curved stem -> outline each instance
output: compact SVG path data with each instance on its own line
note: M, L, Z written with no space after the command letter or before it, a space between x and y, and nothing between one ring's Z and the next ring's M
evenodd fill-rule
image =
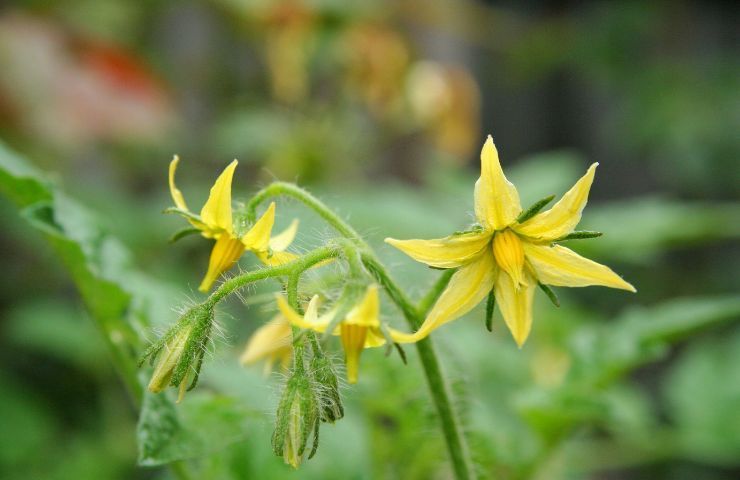
M295 198L313 210L342 235L347 238L358 241L362 241L359 234L317 198L305 190L293 184L282 182L276 182L269 185L257 193L246 205L247 215L248 222L254 222L256 218L256 209L259 204L268 198L283 195L290 197Z
M289 196L297 199L313 210L343 236L355 242L360 249L361 261L370 272L385 289L402 312L410 327L416 329L423 321L427 308L433 303L444 288L452 273L445 273L421 304L419 310L392 279L387 271L371 249L355 230L340 218L321 201L306 191L296 185L280 182L276 182L263 189L254 196L247 205L247 219L253 222L256 217L256 208L261 202L270 197L281 195ZM427 337L416 344L429 388L438 412L453 468L458 479L466 479L475 478L474 470L468 447L460 426L460 422L452 405L450 389L443 372L431 339Z
M309 268L322 261L340 255L340 250L335 246L329 245L313 250L291 262L276 266L266 267L238 275L223 282L208 298L205 302L212 307L236 290L248 284L264 279L281 276L290 276L298 275Z

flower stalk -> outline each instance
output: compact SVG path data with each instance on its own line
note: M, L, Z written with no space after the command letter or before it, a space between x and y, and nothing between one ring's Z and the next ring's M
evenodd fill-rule
M352 227L348 225L322 202L305 190L295 185L282 182L276 182L269 185L255 195L246 206L248 221L256 217L256 209L264 201L272 197L287 196L298 200L312 210L328 223L340 234L354 243L363 265L385 289L391 299L401 311L410 327L415 329L423 323L426 312L443 291L452 274L445 271L418 307L411 302L392 278L369 246ZM455 476L458 480L475 478L471 455L457 414L453 406L451 392L431 339L428 337L415 344L439 418ZM232 286L226 287L223 293L239 287L237 280ZM347 245L342 245L344 249L348 249ZM215 298L221 299L223 295Z

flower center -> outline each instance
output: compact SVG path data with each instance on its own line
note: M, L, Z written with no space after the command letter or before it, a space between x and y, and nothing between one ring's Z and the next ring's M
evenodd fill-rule
M527 285L523 277L524 253L520 238L512 231L507 229L502 231L496 232L493 239L493 251L496 262L499 266L502 269L509 275L516 286L523 285Z

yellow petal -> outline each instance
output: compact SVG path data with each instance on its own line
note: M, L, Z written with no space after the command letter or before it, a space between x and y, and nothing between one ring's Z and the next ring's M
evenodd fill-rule
M388 332L390 335L392 340L396 343L412 343L416 342L420 338L415 334L411 334L394 329L395 328L388 327Z
M272 237L269 241L269 246L272 251L277 252L281 252L285 251L295 238L297 232L299 221L298 219L294 219L291 223L289 227L284 230L280 233Z
M530 237L543 240L553 240L571 233L580 221L582 212L587 202L589 193L598 163L594 163L589 168L584 176L554 205L548 210L535 216L521 224L513 227L517 232Z
M569 249L559 245L551 246L544 246L523 242L524 249L526 258L538 277L539 282L550 285L556 286L579 287L595 285L621 289L636 292L635 288L607 267L579 255Z
M275 203L271 202L265 213L260 217L246 234L241 239L246 248L256 252L266 251L269 245L271 232L274 224L275 214Z
M318 295L314 295L307 306L305 315L301 316L290 306L285 298L281 295L277 295L277 304L280 311L291 324L300 328L311 329L320 333L324 332L331 320L331 317L322 316L322 318L318 318L318 303L319 299Z
M169 166L169 186L171 195L176 207L182 211L189 212L187 205L181 192L176 186L175 181L175 173L180 160L179 156L175 155ZM185 216L184 216L192 226L202 231L204 236L208 238L213 238L213 235L209 227L190 216Z
M440 239L424 240L398 240L386 237L385 242L399 249L417 261L422 262L434 267L443 268L454 268L468 263L485 249L491 237L491 233L485 232L448 236Z
M245 365L251 364L269 357L276 357L283 358L284 350L291 349L292 330L289 324L284 317L278 315L271 321L256 330L249 340L243 353L240 358L240 362Z
M525 271L526 285L516 285L509 275L499 273L494 290L497 307L499 307L506 324L519 347L523 345L530 333L532 322L532 310L534 291L536 286L536 282L529 273Z
M174 155L174 156L169 166L169 186L171 195L174 202L177 208L187 211L189 210L182 194L180 190L176 187L175 182L175 176L176 170L180 160L178 155Z
M361 302L352 309L347 315L343 324L349 324L358 325L366 327L377 327L380 325L379 318L380 306L379 301L378 288L375 284L368 286L366 293Z
M368 328L364 345L364 348L373 348L381 346L386 344L386 340L385 336L381 332L379 327L374 328Z
M472 309L489 294L493 286L497 268L490 250L486 251L469 264L460 268L452 277L449 284L427 316L424 322L417 332L409 337L405 338L406 341L416 341L425 337L432 331L444 324L460 317Z
M341 340L345 353L345 362L347 373L347 379L350 384L356 383L358 378L359 362L361 353L364 348L368 329L366 326L342 322L340 329Z
M521 211L519 196L515 186L507 180L502 170L496 148L490 135L489 135L483 147L481 154L481 175L476 183L474 196L475 204L475 211L479 222L490 229L499 230L504 228L513 222Z
M266 265L271 266L276 266L291 262L292 261L299 257L299 255L289 252L282 252L276 251L272 252L272 255L265 251L260 252L255 252L260 260Z
M211 188L209 197L201 211L201 219L205 224L214 229L219 229L231 234L233 233L233 225L231 199L231 190L233 175L238 162L235 159L221 174Z
M218 277L232 266L241 256L244 251L244 245L237 239L223 233L216 242L211 253L208 270L199 288L200 291L207 292Z

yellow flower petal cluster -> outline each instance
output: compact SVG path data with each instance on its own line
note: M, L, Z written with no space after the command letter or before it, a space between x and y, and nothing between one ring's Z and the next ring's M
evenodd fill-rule
M200 291L207 292L218 277L236 262L246 250L251 251L266 265L278 265L295 259L298 255L285 251L296 236L298 224L297 219L284 231L275 236L271 236L275 218L275 202L271 203L266 211L245 234L240 234L235 227L232 211L231 186L233 177L238 161L234 160L220 175L210 190L210 194L199 215L190 211L181 192L175 185L175 173L180 159L176 155L169 165L169 185L172 198L178 212L186 218L205 238L214 239L215 243L211 253L207 272L199 287Z
M416 260L438 268L457 268L449 283L419 329L411 338L419 340L442 325L463 316L493 291L503 317L517 344L522 347L531 330L533 296L538 283L555 286L577 287L597 285L635 292L634 287L606 267L581 256L555 242L572 232L579 222L588 198L597 163L592 164L584 176L551 208L528 219L517 220L522 213L517 189L504 175L493 139L489 136L481 151L481 173L474 190L475 213L481 229L440 239L424 240L399 240L387 238L387 242Z
M386 342L386 338L381 331L380 312L380 305L377 285L369 285L362 300L349 311L331 334L340 336L345 355L348 382L353 384L357 382L360 356L363 349L383 346ZM289 322L297 327L311 329L322 334L332 324L336 315L336 309L319 316L318 311L318 304L319 298L316 294L310 301L303 317L291 308L283 296L278 296L277 301L279 309ZM389 327L385 327L388 334L395 343L408 343L412 341L412 336Z

